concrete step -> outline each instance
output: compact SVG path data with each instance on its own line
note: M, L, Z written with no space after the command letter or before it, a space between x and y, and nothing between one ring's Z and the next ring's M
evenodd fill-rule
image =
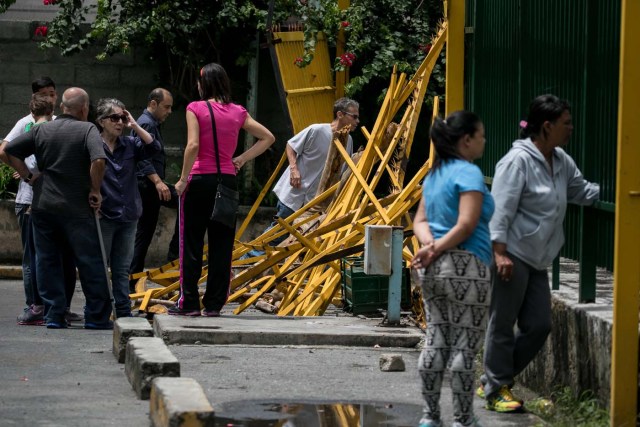
M130 317L116 319L118 320L114 323L112 352L120 364L125 362L126 348L128 340L133 337L153 337L153 330L147 319L142 318Z
M158 338L140 337L130 338L127 344L125 363L125 372L131 384L139 399L144 400L149 399L152 380L158 377L180 377L180 364L175 356L171 352L162 340Z
M194 318L164 315L159 315L154 318L154 334L170 344L190 344L194 343L224 345L234 344L251 345L320 345L370 347L377 345L381 347L416 347L421 341L424 335L418 328L407 326L392 327L380 326L380 319L363 319L351 317L308 317L244 316L225 315L215 318L198 317Z

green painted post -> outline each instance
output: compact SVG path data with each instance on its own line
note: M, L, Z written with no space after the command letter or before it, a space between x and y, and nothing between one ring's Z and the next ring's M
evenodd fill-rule
M580 220L581 230L579 256L580 261L579 284L579 302L584 303L591 303L595 302L596 294L596 255L597 235L596 231L597 225L597 210L590 207L581 207Z

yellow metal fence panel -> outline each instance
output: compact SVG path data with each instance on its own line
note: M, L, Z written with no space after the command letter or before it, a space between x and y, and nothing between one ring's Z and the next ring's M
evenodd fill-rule
M333 120L333 105L335 98L335 92L328 47L326 39L323 34L318 35L314 59L308 66L301 68L294 64L297 57L303 57L303 32L274 32L275 49L288 108L295 134L313 123L327 123Z

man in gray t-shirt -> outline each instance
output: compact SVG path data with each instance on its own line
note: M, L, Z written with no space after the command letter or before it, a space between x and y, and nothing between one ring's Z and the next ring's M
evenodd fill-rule
M355 130L359 122L359 104L355 101L348 98L340 98L334 104L333 112L334 118L332 123L312 124L297 134L287 142L286 150L289 166L277 182L273 190L278 199L276 207L276 218L286 218L299 209L315 197L333 138L333 133L349 126L350 131ZM242 256L244 259L258 256L264 254L264 251L255 249ZM346 150L351 155L353 151L353 140L349 135ZM286 239L286 234L271 241L270 245L274 246ZM275 225L278 221L274 221L267 230Z
M278 217L285 218L303 206L315 197L318 186L333 137L333 133L348 126L352 132L359 122L359 105L356 101L346 98L340 98L334 104L334 120L330 123L310 125L289 140L286 146L286 152L289 163L289 167L280 178L273 190L279 200ZM353 140L349 137L346 149L350 155L353 150ZM288 208L288 215L286 210L280 205ZM282 209L284 215L280 215Z
M71 88L64 91L61 107L63 114L53 121L43 124L0 147L0 154L6 153L10 164L25 181L33 185L32 218L37 255L37 276L43 278L39 290L45 306L45 320L48 328L56 329L67 327L65 319L66 301L62 266L60 254L66 244L71 246L86 300L85 313L85 329L107 329L112 327L109 317L111 313L110 299L104 270L93 210L99 209L101 202L100 188L105 168L105 155L101 137L95 125L86 122L89 109L89 97L83 89ZM33 177L24 163L24 159L32 154L36 156L41 175Z

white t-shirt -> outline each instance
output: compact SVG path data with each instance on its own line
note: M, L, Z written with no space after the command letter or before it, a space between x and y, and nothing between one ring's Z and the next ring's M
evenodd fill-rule
M18 191L16 197L15 203L20 204L32 204L33 191L31 185L20 179ZM25 132L27 124L36 122L31 114L29 114L18 121L9 133L3 140L10 141L14 139ZM36 159L34 155L32 155L24 159L24 161L31 174L36 175L40 173L39 169L37 167ZM51 119L55 119L54 115Z
M316 194L320 179L322 174L333 136L332 125L328 124L313 124L303 130L288 141L289 146L296 152L297 156L296 164L301 176L301 186L297 188L292 187L290 183L290 168L286 169L274 188L274 192L282 203L293 210L297 210L314 198ZM350 156L353 150L353 140L349 135L346 149Z

